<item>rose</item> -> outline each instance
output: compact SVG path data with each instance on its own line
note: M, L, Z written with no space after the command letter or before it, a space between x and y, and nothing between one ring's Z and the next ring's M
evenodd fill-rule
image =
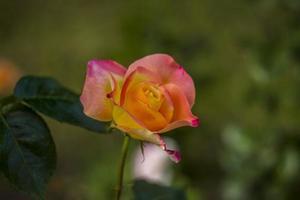
M147 56L136 61L129 66L127 70L123 66L112 60L93 60L88 63L86 78L81 97L81 101L83 105L85 114L95 119L102 121L112 121L112 125L128 134L133 138L144 141L154 143L161 146L175 161L179 161L180 157L178 152L166 148L166 145L160 136L161 134L181 126L188 126L197 127L199 123L198 118L192 114L191 109L194 103L195 97L195 87L192 79L186 72L171 56L164 54L156 54Z

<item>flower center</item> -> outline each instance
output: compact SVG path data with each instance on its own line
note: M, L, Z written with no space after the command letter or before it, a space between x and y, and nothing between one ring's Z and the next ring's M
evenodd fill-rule
M161 95L160 91L156 86L150 85L152 86L145 86L143 89L143 91L146 97L151 99L159 101L161 97Z
M145 104L151 109L157 111L159 110L162 104L164 98L158 86L155 85L150 83L143 83L137 87L136 94L137 99Z
M160 130L166 126L168 122L169 118L166 114L168 111L168 106L166 103L165 96L162 90L159 85L151 82L143 82L135 85L130 88L127 92L125 101L123 107L131 114L143 124L148 130L155 131Z
M142 89L143 97L144 98L139 98L143 103L147 104L147 106L153 110L154 110L158 111L160 108L162 104L163 100L163 96L158 86L157 86L153 84L143 84L141 88Z

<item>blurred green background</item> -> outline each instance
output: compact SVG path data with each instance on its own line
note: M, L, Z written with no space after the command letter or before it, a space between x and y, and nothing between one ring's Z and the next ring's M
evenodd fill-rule
M148 54L161 52L171 54L193 77L197 90L196 102L192 112L201 119L200 127L194 129L189 127L181 128L168 135L177 141L181 149L183 159L181 163L173 166L175 173L174 185L186 189L189 200L222 200L297 199L300 195L300 32L300 0L194 0L108 1L60 0L38 1L0 0L0 56L15 63L24 74L51 76L79 93L83 84L87 61L94 59L113 59L127 66L133 61ZM82 200L111 199L114 192L117 165L122 141L121 135L117 133L108 135L92 133L82 129L47 119L57 146L58 160L58 168L48 187L47 199ZM1 176L0 181L0 199L11 199L22 200L27 198L15 192ZM126 198L131 199L131 165L128 161L125 188ZM134 142L130 144L132 149L139 144Z

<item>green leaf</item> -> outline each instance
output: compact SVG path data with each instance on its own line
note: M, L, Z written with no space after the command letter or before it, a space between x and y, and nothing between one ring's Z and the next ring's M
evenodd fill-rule
M46 185L54 171L56 166L56 155L55 146L49 130L43 119L31 109L19 103L8 106L9 110L5 109L6 113L0 112L0 147L1 159L0 168L9 181L19 190L39 199L44 199L44 196Z
M63 86L55 80L51 78L30 76L26 76L21 79L17 84L14 92L15 96L24 101L34 109L46 115L59 121L68 123L79 126L98 133L107 133L107 123L102 123L98 121L88 117L83 113L83 108L81 104L79 99L79 95L76 94Z
M135 200L186 200L186 198L185 194L183 190L166 186L162 186L157 184L149 183L143 180L135 180L133 188Z

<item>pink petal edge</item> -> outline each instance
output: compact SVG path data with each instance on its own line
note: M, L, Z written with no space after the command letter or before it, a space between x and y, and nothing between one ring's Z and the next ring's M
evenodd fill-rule
M121 76L124 76L127 70L125 67L115 61L111 60L90 60L87 65L89 70L88 71L88 75L92 75L99 70L103 70L111 72Z
M113 96L115 90L116 80L114 79L123 79L124 73L125 75L126 70L123 66L116 62L111 60L92 60L88 62L86 76L80 99L84 109L84 113L88 116L101 121L110 121L112 118L111 111L112 113L112 106L110 101L106 96ZM108 91L106 87L110 85L113 87L112 91Z
M181 161L181 156L180 152L176 150L172 150L167 148L167 144L163 141L162 137L160 137L160 146L169 156L169 157L173 162L178 163Z

